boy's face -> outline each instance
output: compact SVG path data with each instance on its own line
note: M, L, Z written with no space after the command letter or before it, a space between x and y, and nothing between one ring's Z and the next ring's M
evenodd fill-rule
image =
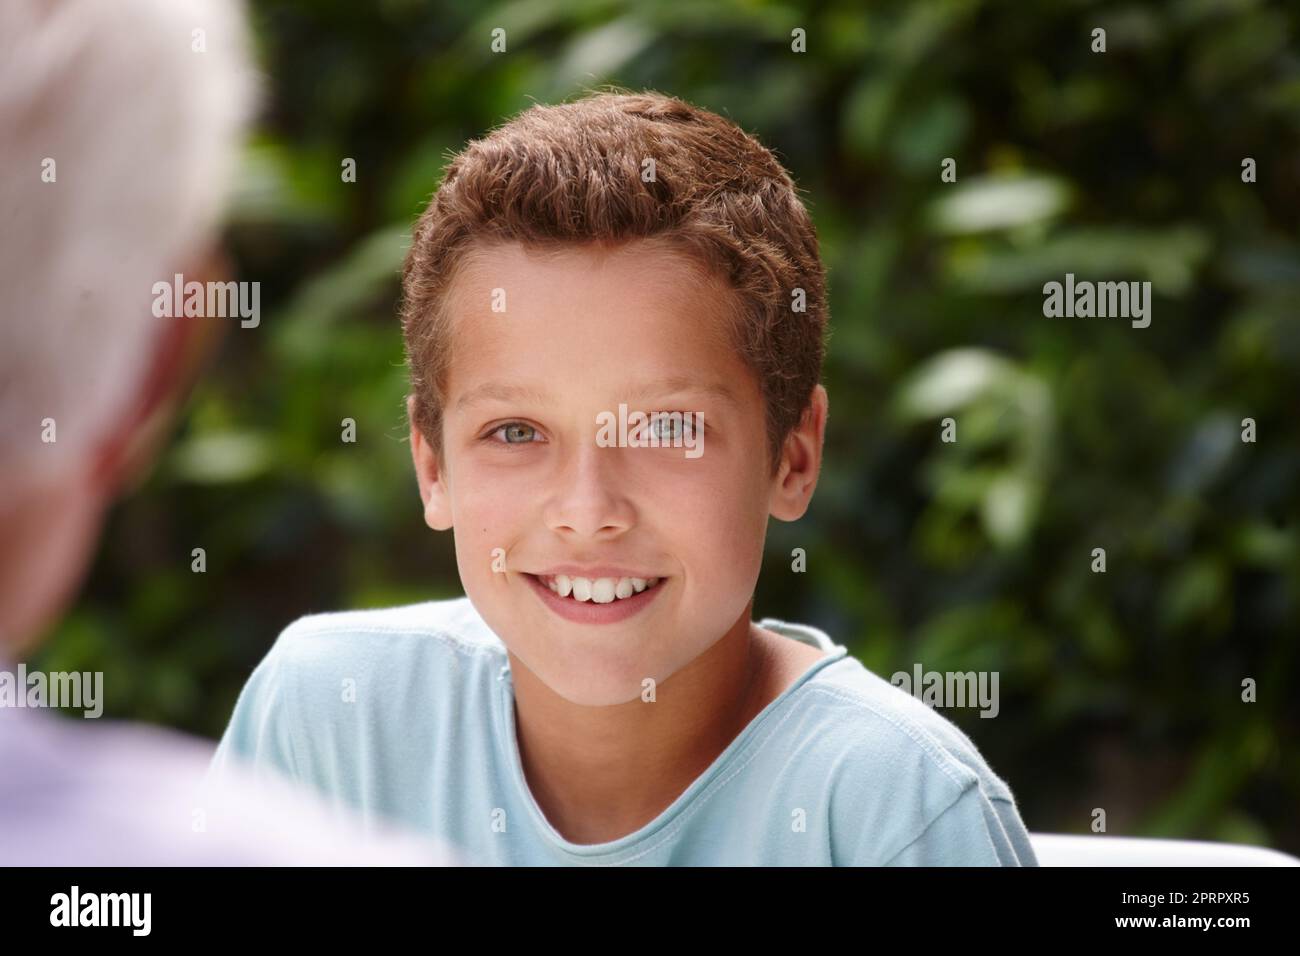
M764 406L756 380L729 346L723 319L726 290L698 283L678 255L640 241L609 250L575 246L544 258L512 243L478 250L450 291L454 342L445 395L442 463L414 429L411 442L429 526L440 531L453 526L461 583L478 612L519 661L559 695L575 703L602 706L636 699L646 677L662 683L749 615L769 513L797 519L811 494L811 484L773 475L768 466ZM598 442L598 415L618 420L620 402L632 412L684 411L688 426L652 425L662 447L612 447ZM594 601L559 596L544 581L562 571L594 581ZM625 577L660 582L611 601L607 582ZM702 454L685 447L695 412L703 415Z

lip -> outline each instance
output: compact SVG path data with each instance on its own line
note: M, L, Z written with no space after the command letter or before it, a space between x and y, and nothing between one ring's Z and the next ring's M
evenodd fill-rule
M589 601L581 602L568 598L561 598L542 582L537 575L522 572L530 586L546 606L559 616L573 623L596 625L619 623L643 611L658 595L669 579L663 577L656 586L637 593L626 599L618 599L605 605ZM564 569L549 573L564 574ZM612 573L597 576L615 577ZM622 574L623 578L635 575ZM576 576L588 576L583 573Z
M632 578L648 579L661 576L641 570L632 570L624 567L612 566L597 566L585 567L578 565L562 565L535 572L538 577L554 576L562 574L572 577L583 577L593 581L599 578L610 578L617 579L625 577Z

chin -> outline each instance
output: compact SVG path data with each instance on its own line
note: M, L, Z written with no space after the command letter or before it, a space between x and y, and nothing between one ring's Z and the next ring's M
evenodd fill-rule
M655 686L662 683L661 668L622 660L609 660L600 655L585 653L579 655L565 655L565 660L552 660L538 668L530 667L530 671L552 691L572 704L584 706L613 706L641 700L647 689L644 683L648 678L655 680Z

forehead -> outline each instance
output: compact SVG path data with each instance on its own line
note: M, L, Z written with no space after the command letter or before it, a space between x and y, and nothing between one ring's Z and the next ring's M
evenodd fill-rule
M474 313L491 290L502 289L510 300L512 291L523 307L579 306L612 290L625 307L664 313L705 308L718 312L731 306L731 292L716 276L710 275L693 258L663 242L641 239L617 243L597 242L539 247L514 242L474 245L462 259L448 295L457 314Z
M729 335L735 299L725 283L701 269L689 256L658 243L640 240L614 245L568 245L536 250L513 243L476 248L464 259L448 294L453 342L447 397L487 376L545 382L549 389L578 384L616 389L620 383L654 374L659 378L703 376L733 382L736 393L742 395L749 377Z

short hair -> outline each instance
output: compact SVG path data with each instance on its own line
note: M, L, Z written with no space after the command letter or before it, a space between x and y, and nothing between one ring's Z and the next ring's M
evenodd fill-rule
M151 310L152 288L201 249L216 224L237 155L240 130L253 111L257 85L251 70L242 4L228 0L5 0L0 5L0 219L5 223L0 248L0 470L11 482L41 481L94 449L137 396L162 326ZM40 441L43 418L55 419L56 442Z
M548 250L565 244L612 243L641 239L663 242L685 254L700 273L722 279L732 292L727 328L738 355L756 376L765 405L769 463L774 474L786 436L798 425L821 375L827 324L826 284L815 228L792 179L772 152L730 120L669 95L615 89L591 93L561 105L535 105L481 139L470 142L448 165L442 183L417 223L404 266L401 318L414 400L412 423L441 455L446 377L452 355L448 289L471 250L505 241ZM803 311L793 308L801 289ZM654 176L642 175L652 159Z

